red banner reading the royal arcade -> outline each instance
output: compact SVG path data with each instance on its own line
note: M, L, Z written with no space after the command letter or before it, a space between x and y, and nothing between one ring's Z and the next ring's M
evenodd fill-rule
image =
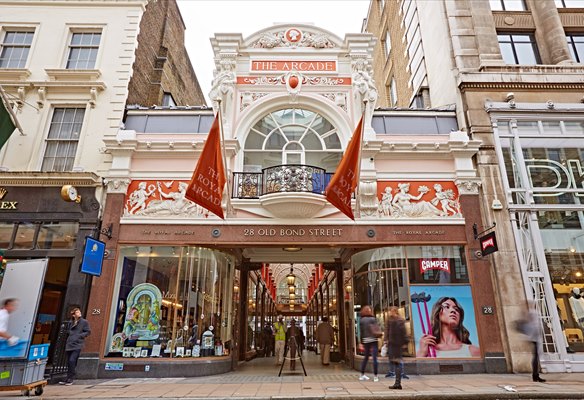
M224 219L223 209L221 205L224 186L226 181L222 155L219 121L219 112L217 114L210 130L198 162L186 192L185 197L220 217Z

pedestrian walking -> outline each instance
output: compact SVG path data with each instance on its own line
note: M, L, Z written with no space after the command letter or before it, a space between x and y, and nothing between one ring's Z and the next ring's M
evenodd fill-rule
M301 333L300 329L296 325L295 319L290 320L290 326L286 333L286 341L289 349L288 356L290 359L290 370L293 371L295 370L296 355L298 351L301 351L300 341L301 339Z
M370 306L366 305L362 307L360 314L360 329L361 343L363 346L364 354L364 358L361 365L361 375L359 379L361 381L366 381L370 379L365 373L365 371L369 357L372 356L373 360L374 382L378 382L378 362L377 358L378 354L378 340L383 334Z
M6 341L8 346L14 346L19 343L19 338L13 335L8 331L8 327L10 316L18 307L18 301L13 298L7 298L2 303L2 307L0 310L0 341Z
M82 316L80 308L74 307L71 311L71 321L69 322L68 335L65 348L68 364L67 379L64 381L59 382L59 384L66 385L72 385L76 375L76 367L81 350L83 349L85 340L91 333L89 323Z
M280 314L278 317L278 321L274 323L275 345L275 351L276 365L281 365L283 362L284 353L286 338L286 326L284 322L283 318Z
M387 346L387 351L390 364L393 365L395 372L395 380L394 385L389 387L391 389L402 389L401 383L403 363L402 362L402 354L404 345L407 343L406 333L404 320L399 314L397 307L394 306L389 308L389 315L385 329L385 338Z
M530 301L528 305L528 312L526 320L522 322L522 331L526 336L531 345L532 357L532 378L534 382L546 382L546 380L540 377L539 370L539 349L541 341L541 323L537 312L535 308L535 302Z
M269 357L273 355L273 331L271 326L269 322L266 322L263 328L264 355L265 357Z
M332 326L329 322L327 317L322 317L322 322L318 325L316 333L316 338L320 348L321 361L322 365L330 365L330 348L334 341L334 330Z

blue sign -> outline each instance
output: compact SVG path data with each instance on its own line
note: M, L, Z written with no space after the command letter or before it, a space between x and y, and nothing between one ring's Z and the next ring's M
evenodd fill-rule
M81 265L80 272L96 276L100 276L102 272L102 266L104 257L105 249L105 243L90 237L86 237L85 247L84 252L83 260Z

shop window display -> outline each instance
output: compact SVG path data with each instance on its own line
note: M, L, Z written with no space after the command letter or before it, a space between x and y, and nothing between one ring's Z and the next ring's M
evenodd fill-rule
M463 246L395 246L364 251L353 256L354 274L353 278L356 339L360 338L359 327L359 310L365 305L371 306L378 321L384 325L388 317L388 308L395 305L406 322L406 329L410 342L405 354L422 358L464 358L481 357L473 302ZM454 340L445 340L447 335Z
M110 321L111 332L105 356L116 357L199 357L228 355L232 342L232 298L234 266L232 257L219 251L198 247L133 246L121 248L116 279L116 289Z

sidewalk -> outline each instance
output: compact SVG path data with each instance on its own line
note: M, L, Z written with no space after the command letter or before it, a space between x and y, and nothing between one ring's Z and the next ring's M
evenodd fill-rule
M244 375L235 373L199 378L174 378L158 379L154 378L102 380L79 382L72 386L51 385L46 387L42 399L126 399L130 398L151 399L190 399L194 398L275 400L298 399L380 399L385 398L418 399L580 399L584 399L584 374L551 374L541 375L548 381L544 383L533 383L527 374L515 375L511 374L451 375L413 376L402 382L403 390L395 391L387 388L393 383L393 378L380 378L379 382L368 381L362 382L358 381L359 373L345 370L338 374L304 376L300 375L277 377L277 372L274 376ZM0 394L1 399L19 397L19 392L5 392Z

